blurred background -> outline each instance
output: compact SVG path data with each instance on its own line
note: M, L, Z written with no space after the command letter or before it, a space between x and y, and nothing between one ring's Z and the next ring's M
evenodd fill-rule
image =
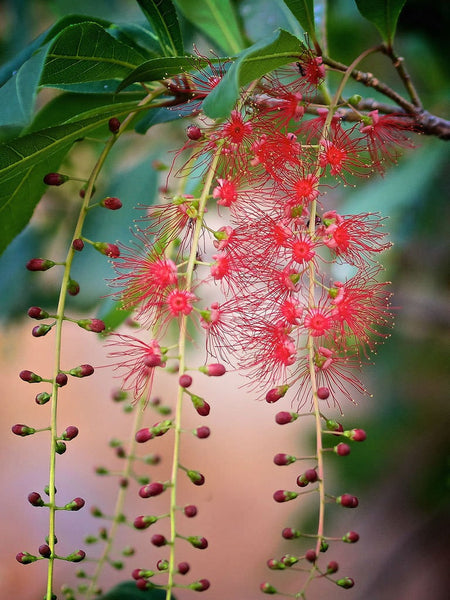
M353 600L448 599L448 457L449 419L448 190L449 149L444 141L418 137L416 147L385 175L340 191L339 204L341 213L377 211L389 217L388 226L394 246L385 258L386 278L393 281L396 324L392 337L381 347L366 375L366 385L373 395L356 407L343 405L345 426L366 428L368 439L345 458L330 457L327 462L329 479L337 492L349 492L361 498L358 511L329 510L328 529L340 535L353 528L362 536L357 546L338 544L328 554L341 565L339 574L351 576L358 582L352 590L341 590L328 583L313 585L307 598L326 600L343 597ZM296 592L301 572L270 572L264 564L268 558L304 552L305 544L281 540L281 530L287 526L307 529L314 520L314 505L302 500L280 505L271 500L274 489L294 489L297 468L275 466L272 461L274 453L310 454L313 440L306 422L280 427L274 423L274 413L291 408L282 400L275 406L257 402L232 374L225 381L196 377L194 391L212 404L211 416L202 420L193 410L186 410L186 429L206 424L213 430L209 440L184 440L182 463L205 474L207 484L198 488L182 482L182 504L198 504L199 516L180 525L187 535L204 535L210 541L208 551L188 550L178 558L192 563L186 582L205 577L213 581L208 597L217 600L253 600L261 597L258 583L268 580L281 589ZM40 600L45 591L46 562L23 566L14 561L17 551L36 553L47 531L47 510L29 506L27 493L42 490L48 478L48 437L45 433L21 439L10 433L14 422L46 428L49 410L34 403L34 396L44 387L28 386L17 378L22 369L51 374L53 338L32 338L33 322L25 316L29 305L55 307L59 272L29 273L24 266L32 256L64 256L78 206L78 187L71 182L43 197L30 224L0 258L1 363L3 399L0 409L0 450L2 543L0 547L0 597ZM71 382L61 393L59 418L62 429L75 424L81 433L57 459L57 487L64 502L81 495L88 506L80 512L57 514L58 550L64 555L81 547L94 557L101 553L102 543L88 547L84 540L109 522L93 518L88 509L98 505L106 515L113 512L118 478L96 476L95 467L104 466L116 471L122 464L107 440L129 438L134 416L110 398L119 381L111 381L110 370L98 369L93 378ZM146 135L123 141L113 154L100 181L98 194L120 197L125 207L119 213L93 211L84 235L93 240L100 225L104 241L128 241L137 203L152 203L163 180L153 166L155 158L171 163L170 151L182 145L185 123L153 126ZM408 0L398 24L397 50L404 58L426 108L435 115L448 116L448 10L445 4ZM0 62L5 63L60 17L71 13L92 15L114 21L143 22L135 1L115 0L6 0L0 3ZM330 1L330 55L344 63L378 40L376 30L359 16L352 0ZM98 316L109 308L107 278L114 274L104 257L82 252L77 258L72 276L80 283L82 293L69 301L68 310L74 314ZM137 567L152 568L163 553L148 542L153 533L164 533L164 523L142 532L121 526L114 558L126 561L122 572L107 566L100 582L105 592ZM235 1L247 38L256 40L280 26L298 33L297 26L281 2L270 0ZM86 362L98 367L107 363L105 349L96 336L72 326L64 331L63 364L68 368ZM159 514L165 510L165 497L144 501L137 496L138 483L131 484L124 513L132 520L137 514ZM83 177L96 158L96 145L71 154L64 170ZM90 574L95 566L86 562L76 565L57 562L56 589L64 583L75 587L78 566ZM387 60L377 56L363 66L402 92ZM176 384L168 373L156 381L155 394L170 405ZM147 443L140 453L170 453L170 439L166 436ZM168 478L169 463L165 458L158 466L136 468L156 480ZM184 38L208 49L213 41L198 38L187 21L183 21ZM149 409L142 418L148 427L161 418ZM134 558L121 558L121 549L129 545L137 549ZM178 600L192 598L192 592L179 589Z

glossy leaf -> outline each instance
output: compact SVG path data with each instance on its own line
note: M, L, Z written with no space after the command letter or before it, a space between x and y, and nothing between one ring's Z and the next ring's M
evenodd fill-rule
M194 69L202 63L195 57L189 57L183 56L181 57L170 57L151 59L141 64L121 82L117 89L117 93L127 87L132 83L137 82L148 82L162 80L168 78L186 71L190 71Z
M267 73L283 65L297 60L302 51L303 45L299 39L286 31L280 29L268 39L261 40L242 52L218 85L212 91L203 102L203 110L210 118L219 118L227 116L231 111L239 95L240 88L254 80L258 79Z
M384 40L390 45L392 44L396 29L398 18L406 0L355 0L360 14L376 26Z
M231 0L197 0L193 2L190 0L175 0L177 6L184 16L188 20L205 34L226 53L232 55L239 53L245 46L242 36L240 32L239 25Z
M55 38L47 55L47 60L41 80L41 85L50 86L54 84L77 83L102 80L123 78L144 60L144 56L132 48L115 39L96 23L86 22L67 27Z
M44 192L43 176L48 172L56 171L65 156L75 141L90 133L102 124L106 124L111 116L118 116L129 113L136 108L136 102L113 106L113 113L110 108L105 108L102 115L101 109L94 109L94 116L73 122L32 133L0 145L0 254L6 248L9 243L26 225L31 217L35 207Z
M284 0L284 2L303 28L304 31L310 33L314 37L315 28L314 13L314 0Z
M161 48L162 52L165 56L173 56L182 55L184 51L183 41L176 11L174 6L171 0L137 0L138 4L157 35L157 38Z

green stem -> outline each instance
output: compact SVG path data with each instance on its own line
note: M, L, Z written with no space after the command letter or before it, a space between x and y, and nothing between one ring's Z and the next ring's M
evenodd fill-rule
M174 585L175 563L175 540L177 536L176 527L177 495L177 477L180 466L179 462L182 414L183 399L185 390L179 385L176 403L174 425L174 443L172 465L170 496L170 507L169 512L171 537L166 600L171 600ZM185 281L185 289L191 292L193 275L195 269L199 240L203 225L203 219L212 183L222 147L218 148L211 165L199 201L198 214L192 239L190 253L186 270ZM179 364L179 373L181 374L185 371L186 363L187 317L184 315L181 320L178 346Z

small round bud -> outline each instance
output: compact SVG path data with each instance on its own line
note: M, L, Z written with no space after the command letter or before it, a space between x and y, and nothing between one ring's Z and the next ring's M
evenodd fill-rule
M72 562L80 562L85 559L86 554L83 550L79 550L77 551L72 553L66 557L66 560Z
M75 280L71 279L70 278L67 286L67 290L68 292L71 296L75 296L79 294L80 290L80 285Z
M335 561L330 561L327 566L327 574L332 574L337 572L339 568L339 566L337 562Z
M93 318L95 319L86 319L78 320L77 323L78 326L88 331L99 333L105 330L105 324L102 320Z
M87 364L85 364L74 368L69 371L69 375L80 378L86 377L91 375L94 373L94 369L91 365Z
M299 560L299 558L295 556L292 556L288 554L281 557L281 561L286 567L290 567L297 563Z
M274 492L273 497L275 501L280 503L289 501L294 499L299 495L295 492L286 490L276 490L278 491Z
M272 558L267 561L267 566L272 570L283 570L287 567L282 562Z
M197 141L202 138L202 133L201 129L197 126L193 125L189 125L186 129L186 134L189 139L195 141Z
M187 587L190 589L194 591L205 591L210 588L210 584L209 580L205 579L202 579L192 583Z
M344 494L336 498L336 503L340 504L341 506L351 508L355 508L357 507L359 503L357 497L353 496L349 494Z
M94 517L99 517L97 518L103 517L103 513L102 512L98 507L94 506L90 508L90 514Z
M275 419L276 423L282 425L293 422L294 421L298 418L298 414L293 412L291 412L281 411L275 415Z
M47 544L43 544L38 548L39 554L45 558L50 558L51 554L51 550L49 546Z
M277 401L281 398L284 397L290 386L286 385L282 385L268 391L266 395L266 401L269 403L273 403Z
M33 326L32 333L33 337L42 337L46 335L52 329L52 325L42 324L41 324L34 327Z
M184 513L186 517L191 518L196 516L198 511L196 506L194 505L186 505L183 510Z
M160 547L166 545L167 545L167 540L164 535L158 534L154 534L151 538L151 543L155 546Z
M326 426L328 430L333 431L340 433L344 431L342 424L339 423L333 420L330 419L326 421Z
M14 434L23 437L34 434L36 431L35 429L26 425L22 424L14 424L11 429Z
M159 572L160 571L165 571L167 570L169 566L169 562L166 560L158 560L156 566Z
M358 533L354 531L349 531L351 532L347 532L342 538L343 541L347 543L354 543L358 542L359 538L360 537Z
M37 394L35 398L35 402L40 405L44 405L45 404L50 400L51 396L49 393L45 392L40 392L42 393Z
M56 383L59 387L63 387L68 383L68 379L67 374L63 373L58 373L58 374L55 379Z
M206 538L205 537L195 536L191 536L187 538L187 540L194 548L201 549L206 549L208 546L208 542Z
M301 532L293 528L284 528L282 532L282 537L285 539L293 539L297 538L301 536Z
M146 529L156 522L158 518L154 516L139 516L134 519L133 526L137 529Z
M334 447L334 451L337 455L341 456L345 456L349 455L351 451L351 447L347 444L343 443L339 443L338 445Z
M78 239L74 239L72 243L72 248L76 251L82 251L84 247L84 243L82 239L80 238L76 238Z
M281 466L287 465L291 464L296 461L296 457L294 456L283 453L279 453L274 456L273 461L276 465Z
M69 180L69 177L65 175L58 173L49 173L44 176L43 181L46 185L53 186L59 186Z
M199 371L209 376L218 377L223 375L226 373L226 369L224 365L222 364L217 363L213 363L213 364L206 365L199 368Z
M191 399L193 403L195 409L200 416L208 416L210 412L210 406L204 399L199 397L195 395L191 395Z
M361 442L366 440L367 436L366 432L362 429L354 429L350 430L344 431L344 435L353 441Z
M260 589L263 593L268 594L276 594L277 592L276 588L273 587L270 583L266 582L260 584Z
M309 483L308 479L305 476L305 474L302 474L298 476L296 482L299 487L306 487Z
M41 308L36 306L33 306L29 308L27 312L28 316L32 318L37 320L41 320L49 317L50 316L48 312L47 312Z
M307 482L313 483L317 481L318 479L318 475L316 470L314 469L309 469L304 472L304 474L305 478L309 481Z
M100 201L100 205L105 208L109 210L117 210L121 208L122 207L122 203L119 198L113 197L106 197Z
M73 499L70 503L67 503L64 507L65 510L73 511L77 511L83 508L85 504L85 500L79 497Z
M41 496L38 492L31 492L28 496L28 500L31 505L37 507L41 507L45 505L45 504Z
M21 552L16 555L16 559L19 563L24 564L29 564L38 560L38 558L26 552Z
M65 443L61 441L57 441L55 447L55 452L60 455L64 454L66 452L67 448Z
M183 561L183 562L178 563L177 568L177 570L180 575L184 575L188 573L190 569L190 567L189 563Z
M205 478L200 472L193 470L188 470L186 473L189 478L195 485L200 486L204 484L205 482Z
M30 271L44 271L48 270L53 267L56 263L52 260L39 258L33 258L26 264L26 268Z
M315 550L309 549L305 554L305 559L309 562L313 563L317 560L317 556Z
M153 584L145 579L143 578L141 578L136 581L136 587L140 590L145 591L143 590L151 589L153 586Z
M119 479L119 486L124 489L128 487L129 485L129 479L125 477L123 477Z
M330 393L329 389L326 387L320 387L319 389L318 387L317 394L318 398L322 400L326 400L329 397Z
M354 585L354 581L352 578L348 577L344 577L344 578L337 580L336 583L339 587L341 587L345 589L349 589L353 587Z
M200 439L204 439L209 437L211 432L209 427L205 426L201 426L194 430L194 435L195 435Z
M65 440L69 441L73 439L78 435L79 431L77 427L75 426L68 426L64 431L62 435L62 439Z
M136 432L135 437L136 442L140 443L144 443L148 441L154 437L154 433L152 432L151 428L142 428Z
M110 131L114 134L117 134L119 131L121 123L120 122L116 117L113 117L109 119L108 123L108 127Z
M31 383L38 383L42 381L42 379L43 378L29 370L22 370L19 374L20 379L26 382Z
M193 381L191 376L187 374L182 374L179 378L179 383L180 387L185 388L187 388L191 386L192 382Z
M320 545L320 552L324 553L325 552L328 550L329 546L328 542L324 540L321 540Z
M120 250L118 246L114 244L105 242L95 242L93 245L96 250L102 254L107 256L111 258L118 258L120 255Z
M358 105L362 98L361 95L357 94L355 94L351 96L347 101L349 104L356 107Z
M138 491L140 497L145 498L153 497L161 494L166 488L164 484L160 482L153 482L140 488L139 493Z

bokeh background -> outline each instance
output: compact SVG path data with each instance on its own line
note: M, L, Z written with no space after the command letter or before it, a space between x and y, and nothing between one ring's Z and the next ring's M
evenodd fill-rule
M311 599L392 600L446 600L450 586L448 563L449 314L448 303L448 182L449 152L445 141L420 137L415 148L384 176L345 191L339 200L342 213L376 211L386 215L394 246L384 261L395 292L396 324L392 337L378 352L374 366L366 370L366 385L374 395L356 407L343 405L345 425L366 428L369 438L344 459L330 458L327 463L330 481L337 491L347 491L361 497L358 511L329 510L329 528L338 534L354 528L362 536L357 546L337 545L330 558L340 561L340 573L354 577L358 584L349 592L321 583L311 588ZM182 524L186 534L205 535L211 544L207 551L189 550L179 558L192 562L188 582L205 576L213 582L208 597L217 600L252 600L260 597L259 582L269 580L281 589L295 591L298 572L273 573L264 565L268 558L305 551L304 544L283 542L280 533L284 526L306 527L315 514L307 501L276 505L271 498L275 489L294 486L297 468L273 466L274 453L310 454L312 436L306 422L277 427L272 416L279 410L288 410L290 405L261 403L243 389L238 377L230 374L225 381L196 377L194 390L212 405L211 415L203 421L192 410L186 410L186 429L207 423L213 432L209 440L184 439L182 463L204 472L208 483L199 489L182 480L182 503L197 503L200 515ZM0 596L5 599L38 600L43 597L46 574L45 561L22 567L13 559L18 551L36 553L47 532L47 511L29 506L27 493L42 490L48 477L48 437L45 433L20 439L9 430L14 422L46 427L49 411L33 402L38 386L28 386L17 378L22 368L50 374L52 366L52 338L33 339L26 311L30 305L54 306L58 283L58 272L30 273L23 266L33 256L62 256L76 214L78 188L71 183L46 195L28 227L0 259L0 348L2 395L0 410L0 494L2 543L0 547ZM62 555L82 547L94 556L101 552L101 543L88 548L84 539L109 523L91 517L89 507L98 506L108 515L113 511L118 478L94 475L96 465L118 470L122 463L108 443L111 438L128 440L134 416L110 398L118 383L107 369L98 369L94 378L72 382L61 391L60 425L77 425L81 432L58 459L57 486L65 502L82 495L88 506L80 512L58 514L58 546ZM169 151L181 146L185 124L153 127L146 135L125 142L113 154L99 185L99 194L119 196L125 205L120 213L92 214L85 235L94 240L101 224L102 239L127 241L136 203L152 203L162 182L152 165L155 158L170 163ZM399 22L397 44L428 111L448 116L448 10L445 2L430 3L408 0ZM72 13L85 13L115 21L143 21L134 1L125 0L14 0L0 2L0 61L6 62L59 17ZM330 1L330 54L345 63L370 44L378 41L376 30L360 18L351 0ZM103 256L81 253L72 272L83 292L68 303L71 313L97 315L108 308L106 279L113 274ZM121 526L114 558L127 544L137 549L121 572L106 566L101 582L104 591L128 576L134 567L151 567L162 554L148 542L152 533L165 531L159 524L142 533ZM248 37L255 40L279 26L295 30L295 25L280 1L248 0L235 3ZM63 364L69 368L81 363L106 364L106 352L98 337L69 326L64 333ZM129 489L125 513L131 520L138 514L159 514L165 510L165 498L142 501L134 483ZM96 156L96 145L71 154L64 170L84 177ZM386 60L375 57L366 66L396 88L401 89ZM174 398L175 382L168 373L156 381L155 392L166 405ZM77 565L57 563L57 585L75 585ZM156 467L136 467L156 480L168 477L168 459ZM168 436L150 442L140 453L171 451ZM189 24L183 21L184 36L206 49L213 42L194 37ZM161 417L148 410L142 418L150 426ZM178 600L192 598L192 592L179 590ZM79 564L89 573L95 567L87 562Z

